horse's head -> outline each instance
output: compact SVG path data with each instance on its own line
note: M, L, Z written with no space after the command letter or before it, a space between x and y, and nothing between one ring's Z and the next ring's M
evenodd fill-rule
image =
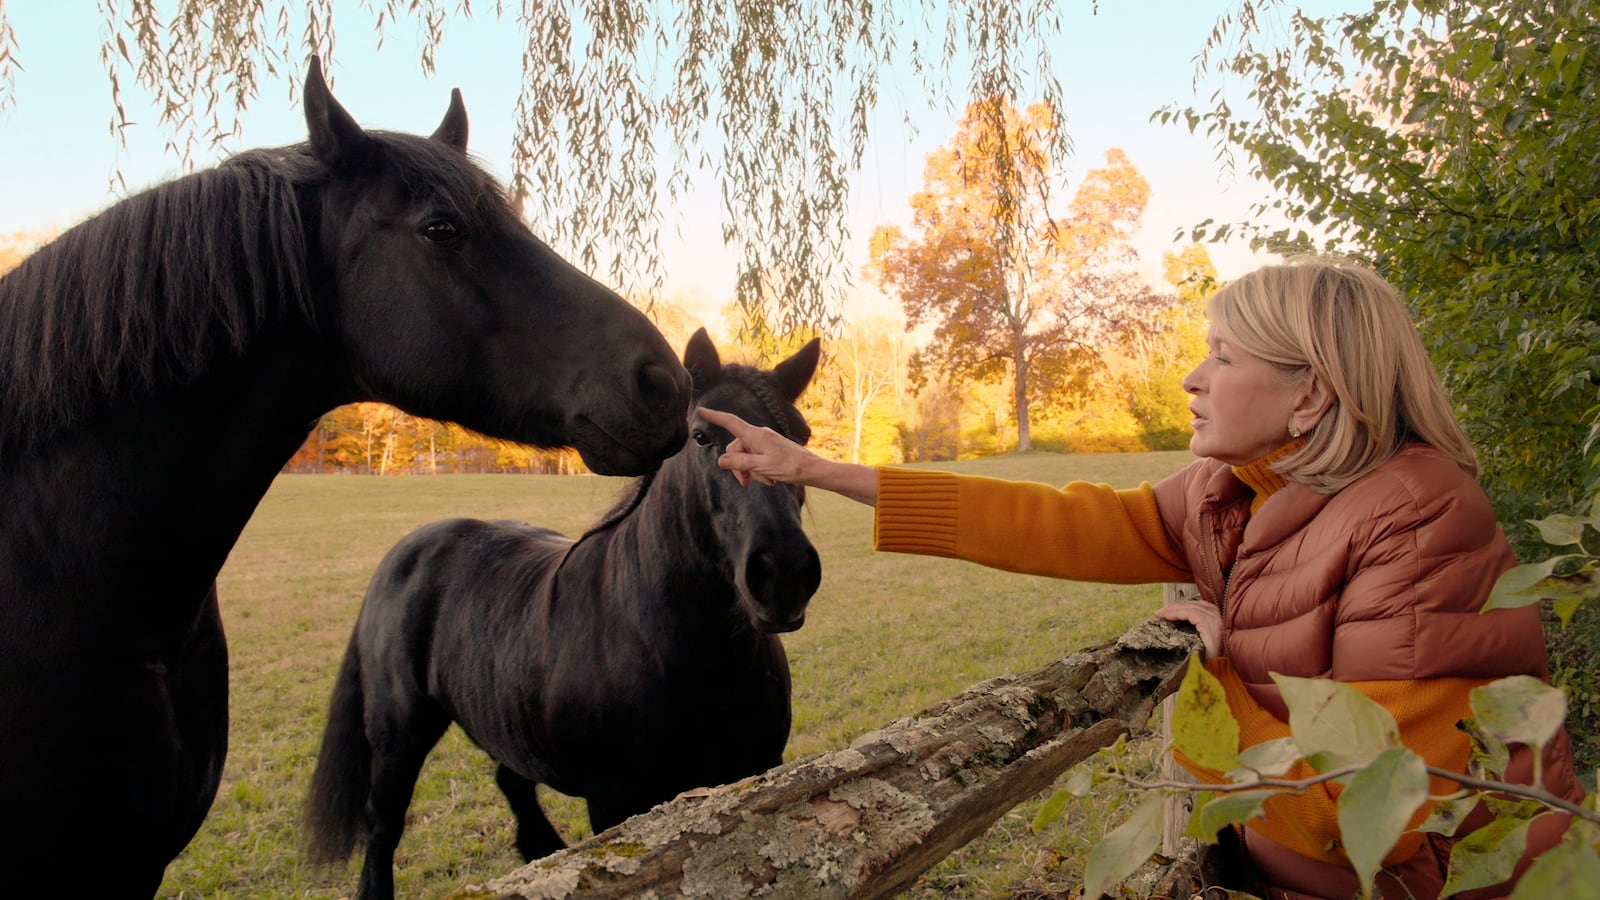
M669 345L644 315L572 266L532 234L507 201L501 187L466 155L467 117L458 90L440 126L429 138L363 130L332 96L313 57L304 92L310 150L327 174L306 218L316 223L312 260L331 285L331 296L319 297L320 326L349 358L359 398L387 401L418 416L453 421L491 436L542 446L575 445L589 467L603 474L640 474L683 447L690 381Z
M789 632L803 625L806 607L821 581L820 558L803 529L800 515L803 489L788 485L765 486L754 482L742 488L732 473L718 467L717 460L732 438L728 432L691 415L689 441L682 456L673 463L689 467L695 473L692 482L708 512L708 539L718 543L742 602L759 628L769 632ZM793 404L812 379L819 359L820 342L815 339L768 372L737 364L723 365L716 349L702 328L690 340L683 360L692 377L697 404L732 412L753 424L768 427L804 445L811 431Z

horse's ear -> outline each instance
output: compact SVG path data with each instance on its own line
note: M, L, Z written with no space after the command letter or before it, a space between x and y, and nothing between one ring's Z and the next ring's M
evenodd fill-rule
M303 99L310 142L314 155L331 170L347 169L365 160L370 150L371 140L354 119L333 97L324 79L320 58L312 55L304 87Z
M798 398L812 380L820 358L820 338L814 338L792 356L776 365L772 371L772 382L785 401L792 403Z
M722 366L719 353L713 344L705 328L701 327L690 338L684 354L684 366L691 376L694 394L698 396L704 394L720 377Z
M430 138L445 143L463 153L466 152L468 137L468 118L460 89L452 89L450 105L441 123Z

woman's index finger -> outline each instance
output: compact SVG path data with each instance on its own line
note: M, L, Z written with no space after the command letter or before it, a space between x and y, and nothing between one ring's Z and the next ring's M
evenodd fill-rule
M742 437L754 428L735 414L704 407L699 407L696 412L700 417L714 425L724 428L737 437Z

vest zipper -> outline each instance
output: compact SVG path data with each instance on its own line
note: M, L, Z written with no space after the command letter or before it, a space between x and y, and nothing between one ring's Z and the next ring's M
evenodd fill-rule
M1209 574L1221 583L1221 590L1218 595L1219 626L1219 657L1226 656L1226 617L1228 593L1231 586L1231 578L1221 571L1220 562L1215 554L1214 544L1211 539L1203 542L1203 554ZM1214 539L1216 530L1213 526L1216 513L1210 513L1205 516L1207 528L1202 532Z

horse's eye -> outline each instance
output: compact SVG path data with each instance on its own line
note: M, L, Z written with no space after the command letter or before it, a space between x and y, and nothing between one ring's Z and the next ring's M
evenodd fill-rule
M424 237L435 243L446 244L455 241L461 236L461 231L455 223L446 219L439 219L428 222L422 229Z
M709 446L713 443L712 439L704 430L696 429L692 435L693 439L698 446L703 447Z

